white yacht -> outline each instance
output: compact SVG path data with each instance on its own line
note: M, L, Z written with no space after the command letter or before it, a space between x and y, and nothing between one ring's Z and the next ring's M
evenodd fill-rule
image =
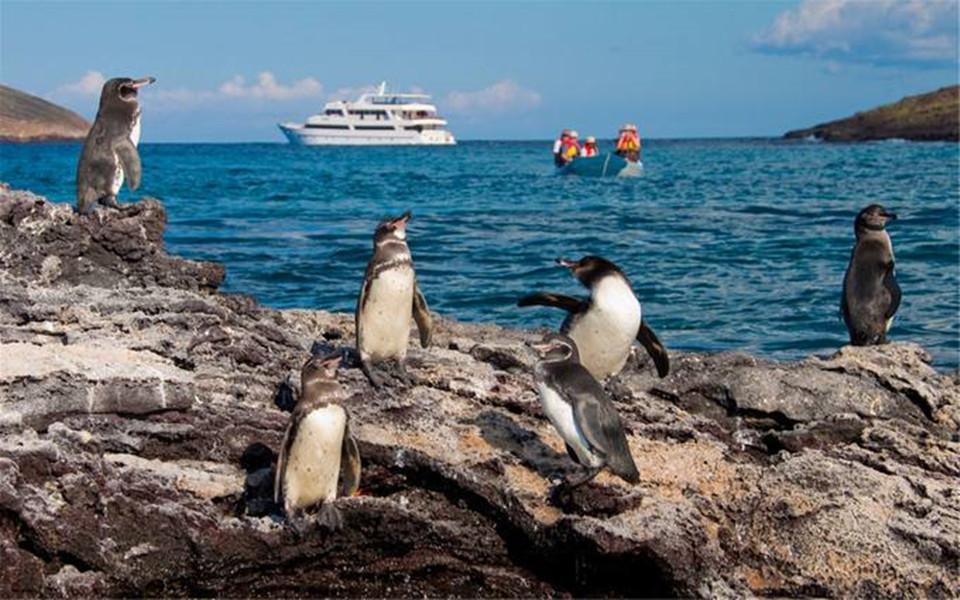
M430 95L415 93L388 93L384 81L375 92L363 94L354 102L339 100L327 103L322 113L310 116L303 124L288 122L277 125L292 144L311 145L452 145L456 143L453 134L446 129L447 121L438 115L436 107L429 103Z

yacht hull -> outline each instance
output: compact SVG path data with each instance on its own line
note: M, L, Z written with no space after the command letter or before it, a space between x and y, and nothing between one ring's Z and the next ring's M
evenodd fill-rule
M456 142L452 134L444 130L423 131L423 132L396 130L360 131L351 129L316 129L290 123L286 123L277 125L291 144L311 146L383 146L404 145L409 146L432 145L455 145Z

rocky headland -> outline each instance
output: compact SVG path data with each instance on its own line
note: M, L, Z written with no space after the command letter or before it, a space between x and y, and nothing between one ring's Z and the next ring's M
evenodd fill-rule
M814 138L832 142L868 141L890 139L899 139L917 141L960 141L960 86L953 85L932 92L904 98L897 102L856 114L850 117L816 125L812 127L787 132L784 137L790 139Z
M74 112L43 99L0 84L0 142L76 141L85 139L91 125L82 117Z
M643 355L627 367L616 399L642 479L634 488L604 474L557 505L547 501L550 480L571 472L561 441L543 415L531 383L532 356L523 343L541 334L440 319L432 348L411 350L410 369L420 381L411 389L374 393L357 367L341 370L364 465L360 496L339 500L346 527L299 537L268 511L269 463L283 436L288 414L279 409L298 386L298 370L313 348L349 348L353 338L353 316L310 310L272 310L243 295L220 293L222 266L170 257L164 252L165 207L151 199L86 217L28 192L1 189L0 194L0 596L693 596L957 597L960 587L960 384L956 373L938 374L923 349L908 343L841 349L834 355L780 363L741 354L673 353L670 377L658 379Z

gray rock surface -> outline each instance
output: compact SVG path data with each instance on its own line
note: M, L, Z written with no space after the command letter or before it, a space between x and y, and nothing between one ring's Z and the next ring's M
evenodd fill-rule
M834 356L784 364L736 354L672 354L672 375L658 380L650 363L633 361L614 388L642 480L635 488L604 474L557 506L547 500L551 480L572 472L560 439L544 418L531 384L532 357L523 344L540 334L440 319L432 349L411 348L410 368L420 383L409 389L375 394L356 367L341 371L364 463L361 496L339 500L346 527L297 536L266 511L262 496L288 418L273 402L283 381L298 386L298 369L313 347L351 348L352 315L264 308L248 297L217 293L222 267L168 257L163 249L164 210L155 199L85 217L26 192L0 191L0 596L241 596L519 596L578 595L736 597L744 596L955 597L960 589L960 398L957 376L936 373L923 349L911 344L842 349Z

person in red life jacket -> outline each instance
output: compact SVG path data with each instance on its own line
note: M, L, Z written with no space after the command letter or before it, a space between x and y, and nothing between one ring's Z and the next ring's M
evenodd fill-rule
M636 125L630 124L626 124L620 129L615 152L617 155L633 162L638 162L640 157L641 147L640 139Z
M578 139L578 134L575 130L571 130L569 136L566 141L561 147L561 160L564 165L579 157L580 153L580 147Z
M556 167L562 167L565 163L561 156L561 150L566 145L569 138L570 130L568 129L563 129L558 139L554 141L553 149L553 153Z
M597 156L599 152L595 136L588 136L581 151L581 157L590 157Z

